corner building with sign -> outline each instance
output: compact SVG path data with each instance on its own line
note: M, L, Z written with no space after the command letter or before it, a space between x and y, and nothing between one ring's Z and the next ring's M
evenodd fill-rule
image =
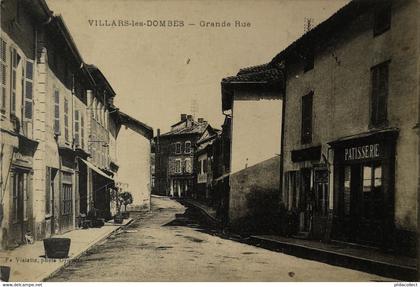
M282 193L281 200L295 236L319 240L335 240L364 245L369 245L407 255L415 254L417 223L417 195L419 168L419 61L419 5L413 0L396 0L392 1L352 1L326 20L294 42L271 61L284 64L286 73L283 122L283 132Z

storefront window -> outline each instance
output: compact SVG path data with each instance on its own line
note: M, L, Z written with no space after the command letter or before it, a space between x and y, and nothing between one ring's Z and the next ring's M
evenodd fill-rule
M374 185L375 189L382 186L382 167L380 166L376 167L375 166L374 173L375 177L374 178Z
M372 174L372 168L369 166L364 166L363 171L363 191L364 193L369 192L371 192L371 188L372 184L371 180Z

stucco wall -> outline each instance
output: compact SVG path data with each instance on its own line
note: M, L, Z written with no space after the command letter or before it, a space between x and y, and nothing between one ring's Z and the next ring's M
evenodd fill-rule
M256 91L252 89L239 89L234 91L234 99L232 121L232 140L230 188L229 217L230 224L234 226L238 220L248 215L249 210L247 196L254 188L279 190L280 169L281 131L281 121L282 103L279 93L273 92Z
M231 173L233 174L243 169L247 166L249 167L281 153L280 152L281 126L281 113L282 105L281 100L277 99L267 100L240 100L247 96L245 91L235 91L235 99L233 111L232 130L232 144Z
M150 185L151 181L150 166L150 154L151 148L149 139L148 139L129 128L122 126L117 138L117 157L120 164L118 172L118 182L128 183L128 191L132 193L134 202L131 206L132 209L146 208L150 208Z
M249 215L249 206L250 204L247 197L253 190L256 186L260 192L276 190L279 190L280 178L280 159L279 155L274 157L242 170L230 176L230 188L229 211L229 223L234 227L240 219Z
M395 200L395 223L397 228L415 231L417 216L416 194L417 186L418 164L417 152L418 138L413 128L418 120L418 83L419 76L417 68L418 48L417 20L418 12L415 1L395 1L390 30L379 36L373 37L372 25L373 21L372 14L363 15L347 26L340 35L334 38L334 42L328 43L328 48L316 52L314 69L305 73L296 65L288 67L286 94L284 157L284 171L296 170L308 163L292 163L291 158L291 150L304 148L317 145L324 145L323 151L327 150L326 143L344 136L355 135L369 130L369 125L371 86L371 67L390 59L389 73L388 118L390 127L395 127L400 129L396 147ZM313 105L313 142L309 145L300 144L301 132L301 97L314 90Z

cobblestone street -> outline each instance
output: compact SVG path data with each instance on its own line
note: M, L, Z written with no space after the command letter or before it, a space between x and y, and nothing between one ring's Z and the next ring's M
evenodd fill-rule
M190 212L185 212L186 208L177 202L166 198L152 198L152 213L139 215L133 224L92 249L84 256L54 276L48 281L382 281L387 279L382 277L365 273L286 255L211 235L211 230L205 229L189 217Z

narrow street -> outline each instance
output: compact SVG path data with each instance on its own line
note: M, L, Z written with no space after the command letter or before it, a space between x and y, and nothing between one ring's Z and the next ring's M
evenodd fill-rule
M191 212L177 202L166 198L152 198L152 213L139 215L131 225L92 249L88 253L53 277L48 281L382 281L387 279L383 277L303 259L224 239L211 235L211 230L201 226L191 218Z

